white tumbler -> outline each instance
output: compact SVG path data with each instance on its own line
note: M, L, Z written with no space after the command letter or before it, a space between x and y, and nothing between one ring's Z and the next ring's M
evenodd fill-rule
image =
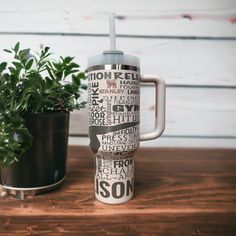
M90 147L95 157L95 197L102 202L110 204L118 204L123 203L129 200L133 197L134 189L134 155L139 146L139 141L155 139L161 135L165 126L165 84L163 80L156 76L140 76L140 61L137 57L125 54L121 51L115 50L108 50L99 55L88 58L88 107ZM140 87L141 83L153 83L156 89L155 106L155 127L153 131L145 134L140 134ZM115 49L113 40L113 45L111 48Z

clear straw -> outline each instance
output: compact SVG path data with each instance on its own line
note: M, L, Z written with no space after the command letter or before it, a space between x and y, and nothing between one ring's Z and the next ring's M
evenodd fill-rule
M115 13L113 12L111 13L110 14L110 21L109 19L110 27L110 49L112 50L116 50L116 40L115 25Z

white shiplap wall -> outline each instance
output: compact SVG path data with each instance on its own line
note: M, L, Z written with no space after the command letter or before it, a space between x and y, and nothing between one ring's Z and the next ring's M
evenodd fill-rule
M167 83L167 108L166 129L162 138L142 144L148 146L197 146L236 147L236 0L191 0L187 1L179 0L150 0L146 1L140 0L102 0L98 1L94 0L42 0L38 1L26 0L0 0L0 49L11 47L15 42L20 41L23 46L38 50L40 43L50 46L56 55L74 55L85 70L87 58L92 55L98 54L107 49L108 43L107 35L108 31L107 13L114 10L118 16L117 23L117 42L118 48L130 54L140 57L142 65L142 74L156 74L161 75ZM153 91L151 87L143 87L142 92L142 130L146 131L151 129L153 124ZM71 136L86 135L86 111L80 111L72 114L71 125ZM71 137L70 142L76 144L88 144L88 138ZM5 55L0 54L1 60L5 59Z

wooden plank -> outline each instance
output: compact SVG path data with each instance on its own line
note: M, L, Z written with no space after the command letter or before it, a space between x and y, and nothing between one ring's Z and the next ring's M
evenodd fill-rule
M213 89L203 88L199 89L193 88L167 88L166 107L166 127L163 135L169 137L174 136L187 137L194 138L192 137L209 138L234 138L236 141L236 89ZM154 89L150 87L143 87L141 90L141 131L145 132L150 131L154 128L154 95L155 97ZM87 124L88 119L86 110L82 110L80 111L75 111L71 116L70 133L75 135L76 134L82 135L88 133Z
M169 88L167 91L166 116L166 130L163 134L170 135L178 135L201 136L212 136L225 137L223 136L235 137L236 133L236 91L233 89L223 90L225 89L196 89L192 88L184 89ZM154 105L150 105L151 101L153 101L154 91L152 95L151 89L148 89L148 91L143 93L142 99L144 108L141 111L142 121L144 130L151 130L154 125L154 119L150 119L154 116Z
M59 235L67 234L86 235L148 235L202 235L206 236L217 235L236 235L235 223L236 217L236 186L235 182L236 172L236 150L214 149L141 149L137 152L135 160L136 171L135 190L135 198L125 204L117 205L105 205L95 200L93 191L93 159L87 148L77 147L70 147L67 179L62 189L22 201L17 201L12 199L0 200L0 234L9 235L16 233L21 235L32 234Z
M21 218L17 217L9 217L0 219L1 227L0 232L4 235L18 234L21 235L32 235L36 234L43 235L50 235L55 236L68 234L71 235L90 235L94 236L101 235L111 235L118 236L125 235L129 236L142 235L156 235L187 236L191 235L214 236L235 236L236 233L235 226L236 217L234 213L217 213L216 215L205 213L193 214L195 213L183 214L177 216L172 214L160 214L134 215L130 216L124 215L100 216L102 217L92 216L69 216L65 217L45 216L33 216Z
M235 57L236 53L236 41L215 41L193 40L169 40L151 39L129 38L118 38L118 48L129 54L138 56L141 60L141 68L143 74L154 74L161 75L169 85L208 85L213 86L217 85L222 86L236 86L236 69L235 65L236 61ZM76 56L78 61L81 65L81 69L85 69L87 64L87 58L108 49L109 40L105 37L91 37L35 36L28 36L0 35L1 49L10 47L16 43L16 41L20 41L24 47L29 47L35 50L39 51L39 45L43 44L51 47L53 52L55 52L55 57L59 55L69 55ZM1 60L7 59L7 54L1 54Z
M236 42L224 42L220 41L208 42L204 41L160 40L148 39L150 40L134 39L119 39L120 45L126 49L128 53L136 55L142 58L142 69L144 73L161 74L168 84L211 85L213 86L218 85L235 86L236 82L235 77L235 66ZM235 136L236 132L235 122L235 90L206 89L204 88L200 89L168 88L167 93L167 123L165 135L190 136L220 136L220 138ZM88 56L101 52L106 46L107 38L79 37L18 36L18 38L24 46L31 47L37 51L40 43L51 46L57 55L77 55L77 60L81 63L83 70L86 66L86 61ZM148 91L145 96L146 100L142 100L142 111L146 113L141 116L150 118L142 122L142 129L151 129L153 123L151 118L153 114L151 101L153 101L153 92ZM71 122L72 126L71 132L75 134L82 134L86 133L86 117L84 115L77 117ZM14 36L1 36L1 48L7 48L14 44L16 39ZM7 54L2 54L2 60L6 59ZM157 63L158 67L153 66L153 62ZM190 63L189 56L193 58ZM142 52L140 55L137 50ZM83 127L82 131L79 127ZM130 50L127 45L130 45Z
M0 32L47 32L82 33L103 34L108 32L108 12L116 11L118 17L117 24L117 30L118 34L133 35L145 35L194 36L227 37L236 37L236 29L235 25L236 19L236 4L234 0L229 0L225 1L217 0L204 1L194 0L184 1L178 0L171 2L163 0L149 0L148 3L142 0L116 1L103 0L98 3L94 0L81 1L63 0L42 0L38 2L27 0L22 1L12 0L2 0L0 3Z

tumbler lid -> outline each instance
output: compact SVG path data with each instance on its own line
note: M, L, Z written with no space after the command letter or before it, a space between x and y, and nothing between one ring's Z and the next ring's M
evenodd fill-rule
M105 51L101 54L93 56L88 58L88 69L92 67L97 66L109 64L115 65L119 64L120 65L125 65L134 66L139 68L140 66L140 61L138 57L122 53L124 52L116 49L116 43L115 24L115 14L111 12L109 21L110 29L110 50Z
M134 66L139 68L140 66L140 61L138 57L126 54L125 55L122 51L114 50L108 50L110 51L105 51L101 54L93 56L88 58L88 68L95 66L101 65L114 64L127 65Z

